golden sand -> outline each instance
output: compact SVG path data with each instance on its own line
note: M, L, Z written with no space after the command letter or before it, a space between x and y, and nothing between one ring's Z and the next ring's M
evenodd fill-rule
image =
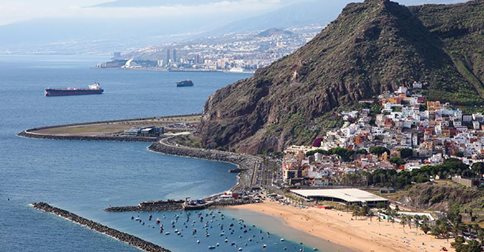
M230 208L253 211L279 218L292 228L299 230L317 237L357 251L372 251L376 252L399 251L429 251L427 252L441 251L444 246L448 251L453 251L450 245L451 240L438 239L430 235L426 235L420 230L413 226L410 228L407 226L403 227L398 223L390 223L385 220L379 221L374 216L372 219L360 217L357 219L350 213L334 210L321 209L313 207L302 209L292 206L282 205L276 202L271 201L267 201L263 203L235 206Z

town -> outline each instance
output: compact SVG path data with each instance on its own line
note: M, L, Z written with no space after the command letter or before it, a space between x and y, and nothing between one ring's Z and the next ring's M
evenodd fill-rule
M283 184L287 186L296 186L317 187L333 185L358 185L362 186L377 185L401 188L413 181L385 181L381 176L371 176L376 173L403 172L414 172L416 179L422 182L438 179L450 179L471 186L478 186L484 182L469 169L446 171L439 174L419 173L415 170L427 171L430 167L443 166L451 161L463 167L477 166L483 162L484 152L484 118L482 113L466 114L447 103L436 101L428 101L422 93L425 83L415 82L408 87L400 86L397 91L380 95L377 100L367 100L359 102L362 108L356 111L344 112L340 115L344 123L341 128L327 132L325 136L316 139L311 146L291 146L285 150L281 170Z
M292 53L310 40L321 30L321 26L314 25L312 26L297 27L285 30L274 28L256 33L245 33L227 34L217 37L212 37L184 43L176 43L159 46L140 49L135 51L123 54L119 52L114 53L112 60L97 66L103 68L144 69L175 71L216 71L239 72L253 72L259 68L267 66L276 60Z

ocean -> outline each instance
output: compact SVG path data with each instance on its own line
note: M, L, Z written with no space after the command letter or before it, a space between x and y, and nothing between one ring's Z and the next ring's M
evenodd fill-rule
M214 251L236 251L240 246L246 251L286 251L312 250L295 240L305 235L294 231L277 234L267 233L274 226L286 229L278 220L236 211L203 211L198 214L212 218L210 223L194 222L195 211L189 222L185 213L179 212L156 213L107 213L103 209L110 206L131 205L147 200L197 198L229 189L236 181L235 175L228 172L234 165L218 162L158 154L147 150L148 143L87 141L64 141L29 139L16 136L21 130L39 126L92 121L196 113L202 112L205 99L217 89L251 75L245 74L223 73L194 73L142 71L130 71L118 69L98 69L93 67L106 58L93 56L0 56L0 251L139 251L131 246L67 221L56 216L38 211L28 205L33 202L43 201L114 228L153 242L174 251L208 251L208 246L219 244ZM43 89L49 87L82 87L98 81L106 91L103 95L60 97L43 97ZM156 218L160 218L169 231L173 220L178 216L186 222L176 222L176 229L182 230L182 235L160 233L147 219L150 214ZM250 231L244 234L239 228L229 235L230 224L241 225L238 219L245 215L253 222L243 222L250 227ZM176 80L192 79L196 86L188 88L176 88ZM146 226L131 220L131 216L144 219ZM251 226L261 219L267 220L265 226ZM210 225L208 237L202 229L204 225ZM281 242L280 237L285 234L292 235ZM196 236L192 234L194 228L200 232Z

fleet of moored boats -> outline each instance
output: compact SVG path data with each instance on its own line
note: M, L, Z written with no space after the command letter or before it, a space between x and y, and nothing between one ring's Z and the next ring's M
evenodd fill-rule
M222 242L233 247L238 251L243 251L245 247L255 244L262 243L260 246L264 249L268 248L267 244L262 242L271 238L271 233L260 230L256 231L256 226L247 224L242 219L228 218L220 211L212 211L201 211L197 212L185 211L175 215L173 219L169 220L166 215L162 215L161 219L159 218L154 219L153 214L148 217L147 223L141 218L132 216L131 220L138 222L142 225L153 228L158 228L161 235L168 236L173 233L177 236L182 237L187 233L196 239L196 244L201 244L200 237L209 237L219 230L218 235L221 241L208 246L208 250L214 250L220 247ZM281 243L285 242L285 238L280 238ZM229 220L228 227L226 222L222 222L226 219ZM299 251L304 251L304 248L300 248ZM313 248L313 251L317 251L317 248ZM283 250L289 249L284 246ZM246 238L245 243L242 239ZM196 225L202 225L201 228ZM304 244L300 243L301 247ZM230 242L231 239L235 241ZM182 213L185 215L182 217Z

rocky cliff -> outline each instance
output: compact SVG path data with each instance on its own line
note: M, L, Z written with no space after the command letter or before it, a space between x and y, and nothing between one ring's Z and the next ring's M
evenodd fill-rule
M289 144L309 144L312 139L336 123L333 112L354 106L359 100L369 98L415 80L428 82L427 92L431 99L438 99L464 106L482 106L484 102L483 90L484 62L482 50L484 31L484 5L482 0L452 5L430 5L407 7L385 0L368 0L362 3L355 3L347 5L337 19L331 23L309 43L292 54L259 71L251 78L240 81L219 90L208 99L202 121L198 131L205 146L209 148L218 148L250 153L259 153L269 151L280 151Z

